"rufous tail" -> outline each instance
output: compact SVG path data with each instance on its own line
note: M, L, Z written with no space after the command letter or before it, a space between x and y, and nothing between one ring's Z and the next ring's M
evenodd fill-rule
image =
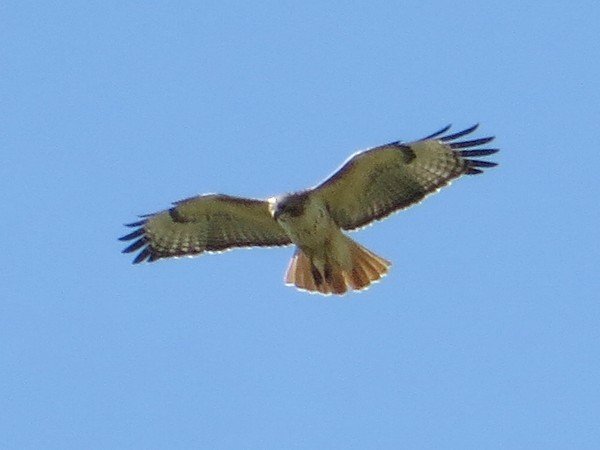
M373 253L351 239L347 239L350 261L349 267L344 268L340 263L333 260L326 260L320 271L316 263L305 253L301 249L297 248L288 267L285 278L286 284L293 285L300 289L325 295L334 294L341 295L351 290L363 290L382 277L388 272L391 263Z

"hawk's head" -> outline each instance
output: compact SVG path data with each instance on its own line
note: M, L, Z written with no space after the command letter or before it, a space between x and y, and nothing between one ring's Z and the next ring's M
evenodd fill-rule
M272 216L275 220L279 220L281 218L285 219L287 217L299 217L304 213L306 204L308 199L308 193L296 193L294 194L289 194L269 199L269 210Z

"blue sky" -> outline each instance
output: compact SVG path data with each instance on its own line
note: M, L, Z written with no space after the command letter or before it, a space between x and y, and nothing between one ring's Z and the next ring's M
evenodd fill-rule
M597 2L458 2L5 2L0 6L1 118L2 280L0 292L0 434L4 448L598 448L600 444L600 342L598 196L600 80ZM481 176L461 179L426 202L352 236L394 264L389 277L366 292L341 298L310 296L283 285L282 279L292 248L260 249L134 266L116 239L127 231L122 224L188 196L211 191L262 198L315 185L357 150L395 140L420 138L451 122L458 129L480 121L480 136L495 134L500 166Z

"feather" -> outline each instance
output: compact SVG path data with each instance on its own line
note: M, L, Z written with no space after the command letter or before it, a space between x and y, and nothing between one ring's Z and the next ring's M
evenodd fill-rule
M480 124L476 124L472 126L471 127L459 132L445 136L440 138L441 141L445 142L456 139L471 133L477 129L479 125Z
M145 230L142 228L140 228L128 234L119 238L120 241L126 241L134 239L144 234Z
M146 247L137 255L133 261L133 264L138 264L142 262L148 258L153 258L153 254L152 256L151 251L148 247Z
M493 137L488 137L484 138L474 140L450 143L449 146L453 149L478 146L485 144L493 140L495 138Z
M420 141L424 141L435 138L449 130L451 128L451 124L449 124L441 129L421 139L418 140Z
M136 222L125 224L126 227L138 227L143 225L148 221L146 220L141 220Z
M147 240L146 237L141 238L130 245L123 250L122 249L122 253L130 253L135 251L147 244Z
M458 151L457 154L463 157L487 156L497 153L500 149L479 149L477 150L468 150Z
M479 160L467 160L469 167L486 167L484 168L494 167L498 165L498 163L494 162Z

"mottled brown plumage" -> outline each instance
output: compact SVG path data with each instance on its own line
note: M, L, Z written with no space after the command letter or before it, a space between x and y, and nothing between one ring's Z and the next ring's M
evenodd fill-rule
M172 208L158 213L142 216L142 220L127 225L136 229L120 239L124 241L135 240L122 252L127 253L139 251L133 263L165 258L197 255L206 252L218 252L237 247L297 245L297 249L286 273L286 282L304 290L326 294L342 294L350 290L364 289L387 273L390 263L361 246L345 235L341 230L355 230L419 202L460 176L482 173L482 168L493 167L495 163L471 158L491 155L499 150L479 147L491 141L492 137L470 140L456 141L475 130L477 126L446 136L449 126L423 139L408 143L394 142L354 154L334 174L313 189L263 200L241 198L218 194L203 195L176 202Z

